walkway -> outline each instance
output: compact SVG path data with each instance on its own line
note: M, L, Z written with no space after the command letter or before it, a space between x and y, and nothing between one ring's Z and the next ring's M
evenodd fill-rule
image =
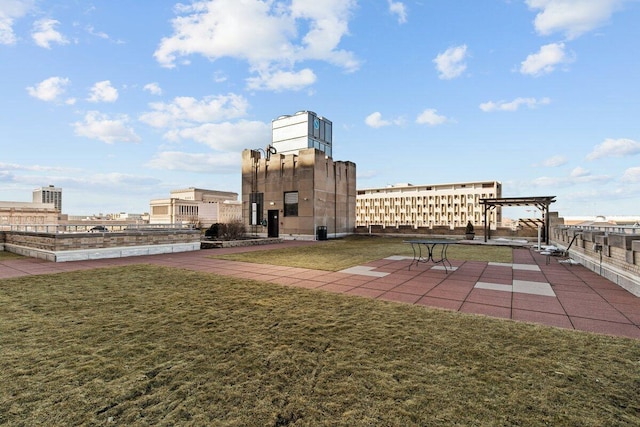
M257 280L284 285L334 292L396 302L421 305L566 328L640 339L640 299L606 279L580 265L560 264L553 258L547 266L545 257L526 248L513 248L513 264L466 261L452 261L455 270L446 274L441 265L421 264L408 270L411 260L405 257L391 257L339 272L254 264L213 259L209 257L218 254L280 248L287 246L319 244L315 242L290 241L281 244L238 248L208 250L148 256L58 263L29 258L0 261L0 279L36 274L45 274L113 266L147 263Z

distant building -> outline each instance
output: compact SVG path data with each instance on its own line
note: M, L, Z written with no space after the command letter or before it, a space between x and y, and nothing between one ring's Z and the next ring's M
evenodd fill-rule
M62 189L54 186L50 185L47 187L43 187L33 190L33 203L53 203L56 209L60 212L62 212Z
M149 223L154 224L162 224L189 223L207 228L215 223L228 223L234 221L240 221L242 217L242 209L237 193L202 189L190 187L190 188L171 191L169 199L155 199L150 201L150 210Z
M117 213L112 213L106 214L106 218L116 221L129 221L148 222L148 213L143 213L141 214L137 213L133 213L119 212Z
M292 115L281 116L272 121L272 145L264 149L245 149L242 154L242 213L244 222L254 234L272 237L299 238L308 239L334 237L353 233L355 229L356 163L345 161L334 161L331 156L332 150L332 122L309 111L302 111Z
M399 184L387 187L363 189L357 191L356 212L356 226L379 225L393 227L400 225L410 225L416 227L449 226L463 226L469 221L475 225L483 224L484 209L480 204L480 198L500 198L502 191L501 183L496 181L425 185ZM488 224L499 224L502 219L501 207L489 211Z
M53 203L40 203L20 202L0 201L0 230L8 230L12 228L18 228L23 231L42 231L38 226L53 225L58 225L58 220L59 212Z
M588 227L609 226L640 226L640 215L630 216L609 216L600 215L596 216L570 216L564 217L564 225L572 225Z

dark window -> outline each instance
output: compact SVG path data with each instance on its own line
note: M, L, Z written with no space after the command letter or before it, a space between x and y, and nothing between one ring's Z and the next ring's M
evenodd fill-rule
M284 192L284 217L291 216L298 216L298 191L292 192Z

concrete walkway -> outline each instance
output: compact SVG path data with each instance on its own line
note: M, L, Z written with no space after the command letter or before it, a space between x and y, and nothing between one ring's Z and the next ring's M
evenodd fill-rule
M182 268L285 285L353 295L403 303L420 305L566 328L640 339L640 299L606 279L580 265L560 264L554 258L547 266L546 257L526 248L513 248L513 264L453 260L453 271L445 272L441 265L423 264L408 269L412 259L402 256L386 258L339 272L333 272L211 259L211 255L270 249L323 243L319 242L288 241L280 244L239 248L218 249L148 256L56 263L30 258L24 258L0 261L0 279L38 274L45 274L143 263Z

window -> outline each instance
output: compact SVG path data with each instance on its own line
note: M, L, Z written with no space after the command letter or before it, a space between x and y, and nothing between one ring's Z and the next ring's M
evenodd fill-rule
M298 194L297 190L292 192L284 192L284 217L291 216L298 216Z

